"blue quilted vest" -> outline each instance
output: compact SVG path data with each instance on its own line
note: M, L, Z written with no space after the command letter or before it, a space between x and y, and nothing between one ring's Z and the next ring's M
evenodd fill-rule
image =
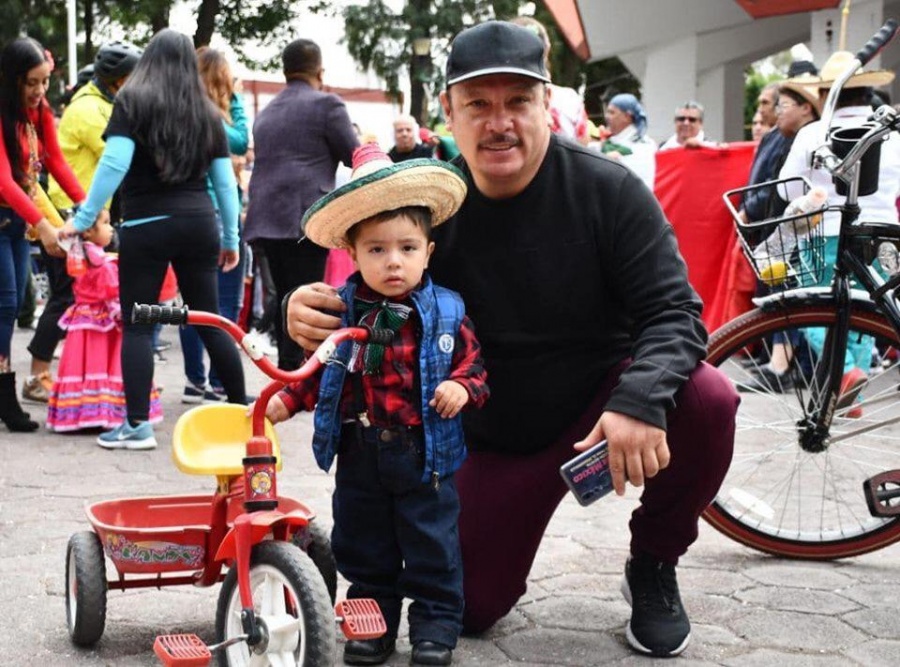
M441 418L428 403L439 384L449 377L456 337L464 315L464 303L457 293L434 284L426 272L421 287L410 295L422 326L419 348L420 404L425 440L425 461L422 482L432 482L452 474L459 468L466 456L461 416L450 419ZM352 342L345 342L336 349L332 360L323 371L314 418L313 450L317 463L321 469L327 472L333 463L340 438L341 424L340 402L348 364L352 349ZM342 315L342 327L354 326L353 298L361 276L356 272L339 291L340 297L348 306L348 311Z

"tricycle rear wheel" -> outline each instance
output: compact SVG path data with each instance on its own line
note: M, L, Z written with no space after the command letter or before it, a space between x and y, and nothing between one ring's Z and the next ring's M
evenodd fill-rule
M246 667L260 665L291 665L306 667L332 667L335 657L335 617L323 579L313 562L300 548L288 542L267 541L254 546L251 556L250 582L254 611L269 632L263 643L251 649L246 643L236 644L219 653L219 666L224 667ZM241 604L236 567L232 567L226 576L219 596L216 618L217 641L222 642L244 633L241 623ZM266 661L265 655L273 656Z
M107 584L103 548L100 540L96 533L89 531L82 531L71 536L67 547L66 570L66 607L68 628L71 639L76 645L88 647L94 645L104 633L107 599Z

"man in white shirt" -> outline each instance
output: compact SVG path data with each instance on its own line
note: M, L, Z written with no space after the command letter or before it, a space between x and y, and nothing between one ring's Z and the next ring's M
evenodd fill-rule
M659 146L660 151L682 147L687 148L697 148L704 145L716 146L714 142L707 142L703 128L704 106L697 101L691 100L676 109L674 120L675 124L675 133Z

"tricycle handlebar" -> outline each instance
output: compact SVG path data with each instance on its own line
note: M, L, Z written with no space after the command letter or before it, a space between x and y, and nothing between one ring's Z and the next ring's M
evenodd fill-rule
M181 307L173 307L154 304L134 304L132 311L132 322L136 324L166 324L181 325L187 323L188 311L187 306Z
M388 329L374 329L367 327L350 327L335 330L306 361L300 368L290 371L279 369L261 350L252 338L233 322L217 314L201 311L191 311L186 307L169 307L152 304L134 304L132 311L132 322L140 324L164 324L210 326L224 330L240 345L257 367L273 380L261 392L253 412L253 433L258 436L264 433L263 420L269 399L284 385L298 382L311 376L322 366L326 364L341 343L351 340L386 345L391 343L395 332Z

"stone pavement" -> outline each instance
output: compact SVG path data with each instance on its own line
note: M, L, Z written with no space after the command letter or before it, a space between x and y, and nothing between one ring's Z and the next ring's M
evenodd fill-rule
M174 343L166 365L157 367L157 378L164 386L165 421L156 431L161 448L151 452L104 451L94 444L95 434L10 434L0 424L0 590L0 664L15 666L149 666L157 664L152 651L153 638L160 633L193 632L213 642L217 587L202 589L179 587L109 593L106 633L93 651L76 649L69 641L65 624L64 579L66 541L72 533L90 529L83 512L84 503L118 497L212 492L212 480L181 474L172 464L167 446L176 417L187 408L180 403L183 375L177 333L169 328L162 336ZM737 546L702 523L699 540L679 565L679 584L694 628L692 642L678 662L695 665L762 666L898 665L900 658L900 545L870 555L833 563L809 563L780 560ZM628 544L627 519L639 496L632 488L623 500L612 495L586 509L567 497L552 521L530 577L528 592L511 613L484 637L462 639L453 663L460 666L534 665L649 665L655 662L630 652L622 631L630 610L618 591ZM279 478L280 493L306 501L329 526L333 477L316 469L309 447L310 423L308 414L278 427L286 460ZM20 386L29 364L25 346L31 332L15 331L13 359ZM390 665L408 665L410 647L402 636ZM262 385L262 375L247 363L248 390L254 394ZM45 416L44 406L27 406L39 420Z

